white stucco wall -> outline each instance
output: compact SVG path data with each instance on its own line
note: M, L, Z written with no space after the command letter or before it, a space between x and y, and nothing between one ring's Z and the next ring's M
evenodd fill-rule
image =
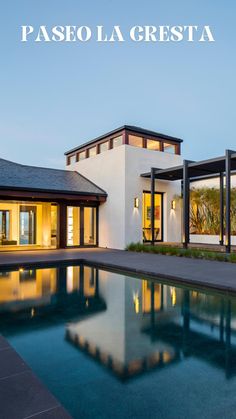
M107 192L108 196L107 201L101 205L99 209L99 246L112 248L123 249L131 242L135 242L142 241L142 196L143 190L150 191L150 179L141 178L140 175L145 172L149 172L152 167L163 168L180 165L183 161L181 156L139 148L127 145L123 145L114 149L110 150L76 163L66 166L70 170L76 170L103 189ZM181 237L181 223L180 210L177 205L176 210L171 210L171 201L176 194L180 194L180 182L170 182L158 181L156 184L156 191L164 192L164 241L180 241ZM140 205L138 209L134 209L134 198L138 196Z

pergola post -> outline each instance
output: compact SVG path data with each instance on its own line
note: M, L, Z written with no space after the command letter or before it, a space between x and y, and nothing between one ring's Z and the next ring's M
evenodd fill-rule
M151 244L154 245L155 241L155 169L153 168L151 168Z
M223 245L224 241L224 175L222 171L220 174L220 212L220 231L219 244L222 245Z
M226 150L225 159L225 165L226 185L226 235L226 244L225 242L226 248L226 252L230 254L231 248L231 219L230 215L231 199L231 152L230 150Z
M189 206L190 200L189 187L190 185L188 173L188 161L184 159L183 166L183 219L182 228L183 230L182 235L182 239L183 247L186 248L188 247L189 239Z

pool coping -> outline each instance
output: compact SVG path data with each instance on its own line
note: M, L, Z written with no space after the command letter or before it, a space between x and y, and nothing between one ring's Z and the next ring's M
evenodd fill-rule
M28 365L9 343L6 338L0 334L0 392L1 414L1 419L27 419L31 418L38 419L51 419L55 418L60 419L68 419L72 418L69 414L51 392L44 385L31 369Z
M7 257L3 262L0 253L0 268L7 270L7 269L33 266L39 268L45 266L49 267L58 264L84 264L107 270L111 270L132 275L144 276L154 280L164 281L167 283L185 285L229 293L236 293L236 264L225 262L203 260L175 257L177 256L158 255L110 249L96 248L98 249L91 249L63 252L51 251L57 253L50 253L50 259L47 252L31 252L30 256L27 252L15 253L16 261L12 260L12 253L10 260ZM224 280L218 276L227 274L227 278ZM164 268L168 268L166 273ZM195 272L200 272L197 276ZM174 268L178 265L178 269ZM165 265L163 270L163 264Z

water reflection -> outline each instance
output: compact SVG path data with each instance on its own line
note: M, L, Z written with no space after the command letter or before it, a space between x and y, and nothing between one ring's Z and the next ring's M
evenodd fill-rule
M22 326L25 327L26 322L31 323L34 321L45 319L49 320L52 316L54 321L62 321L65 316L74 317L88 313L106 309L105 303L99 296L98 271L82 266L61 266L58 267L38 269L30 268L23 268L13 271L4 271L0 272L0 324L3 329L6 323L13 328L16 322L20 323L24 322ZM54 317L60 314L60 318Z
M152 371L167 368L175 363L180 363L189 357L199 359L220 370L229 378L236 374L236 299L227 295L210 293L180 287L170 286L144 279L140 280L135 278L82 266L61 266L52 268L36 269L19 269L12 272L0 272L0 329L8 335L19 333L23 328L25 333L38 321L38 327L44 328L43 319L52 324L56 322L65 323L65 339L75 347L110 370L115 376L124 380Z

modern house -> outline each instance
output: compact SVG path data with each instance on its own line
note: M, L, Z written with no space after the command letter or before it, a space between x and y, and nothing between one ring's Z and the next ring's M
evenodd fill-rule
M65 153L67 160L67 169L76 170L106 191L108 196L106 202L99 209L99 246L122 249L131 242L148 242L152 240L151 233L151 188L150 179L142 177L143 173L150 172L151 167L162 168L182 165L181 148L182 140L177 138L131 126L123 126ZM166 241L170 242L181 241L181 222L175 222L181 209L171 210L171 202L177 194L181 194L181 186L179 181L175 182L164 181L159 184L155 194L155 216L154 237L155 241Z
M211 178L219 184L220 218L219 236L210 237L202 236L199 241L226 244L226 250L230 252L231 240L231 175L236 169L236 153L227 150L225 156L198 162L184 161L181 155L181 139L133 126L125 125L66 152L66 170L50 169L23 165L0 159L0 250L68 248L72 247L95 246L122 249L131 242L155 243L160 242L182 242L186 246L195 239L190 234L190 182L205 181ZM224 187L226 198L224 204ZM178 199L182 194L183 200Z

